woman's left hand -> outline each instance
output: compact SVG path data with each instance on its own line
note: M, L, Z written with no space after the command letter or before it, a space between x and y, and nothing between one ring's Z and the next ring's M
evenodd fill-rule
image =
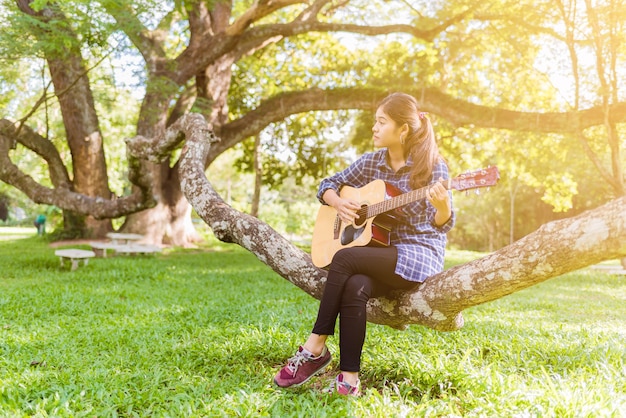
M442 185L443 178L440 178L439 181L429 186L426 192L427 199L433 206L436 210L435 218L434 221L437 226L442 226L450 219L452 215L450 194L446 188Z
M429 202L439 211L450 211L450 198L448 190L445 188L441 182L444 179L440 178L439 181L433 184L428 188L426 192L426 196Z

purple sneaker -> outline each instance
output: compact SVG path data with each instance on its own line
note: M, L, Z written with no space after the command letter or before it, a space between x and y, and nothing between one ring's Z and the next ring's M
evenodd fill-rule
M360 381L357 381L356 387L349 383L344 381L344 376L340 373L337 377L331 384L328 390L329 395L336 392L341 395L352 396L357 397L361 395L360 390Z
M316 357L309 351L300 346L295 356L289 359L287 364L278 372L274 379L275 384L284 388L292 386L298 386L306 382L312 377L323 370L331 362L331 354L325 346L320 356Z

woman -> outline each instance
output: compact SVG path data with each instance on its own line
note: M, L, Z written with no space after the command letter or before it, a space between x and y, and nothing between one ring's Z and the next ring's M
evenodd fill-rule
M331 355L325 344L327 337L334 334L336 320L339 315L340 373L335 380L331 389L343 395L360 395L359 373L362 349L366 332L366 304L370 298L381 296L394 289L410 290L443 268L447 232L453 227L455 220L450 194L439 181L448 179L448 169L438 150L431 122L418 108L417 102L411 95L394 93L384 99L377 108L375 124L372 129L374 146L380 150L364 155L346 169L322 181L317 196L321 202L335 208L342 222L351 223L358 217L356 211L361 207L359 202L342 198L339 194L341 186L362 187L376 179L381 179L403 192L427 186L426 198L404 206L394 214L396 222L391 233L391 245L387 247L354 247L341 249L335 255L330 265L327 280L312 333L298 351L276 375L273 381L280 387L299 386L323 370L330 363Z

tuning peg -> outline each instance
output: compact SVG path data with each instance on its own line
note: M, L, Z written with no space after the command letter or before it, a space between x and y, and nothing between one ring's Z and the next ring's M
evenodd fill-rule
M467 195L465 196L469 196L470 192L469 190L466 190L465 194Z
M480 189L476 189L475 191L476 195L480 195Z

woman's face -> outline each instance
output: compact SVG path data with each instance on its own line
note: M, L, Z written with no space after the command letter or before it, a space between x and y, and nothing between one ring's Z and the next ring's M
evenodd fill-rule
M378 148L387 147L387 148L402 147L400 136L403 132L401 127L382 110L382 108L378 108L376 112L376 118L374 126L372 127L374 147Z

